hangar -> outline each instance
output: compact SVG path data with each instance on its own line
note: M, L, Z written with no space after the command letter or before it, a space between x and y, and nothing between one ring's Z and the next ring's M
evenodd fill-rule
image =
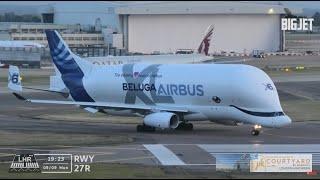
M161 2L145 4L129 4L128 6L116 8L115 12L119 14L120 22L120 28L124 36L124 46L130 52L151 53L155 51L162 53L172 53L179 49L194 49L198 46L205 29L211 24L215 25L214 35L212 39L212 44L208 53L234 52L241 53L252 53L254 49L272 52L283 50L284 44L284 33L280 30L281 17L285 14L284 5L266 3L252 2L211 2L199 1L181 2L177 2ZM296 9L289 9L294 13L301 13Z

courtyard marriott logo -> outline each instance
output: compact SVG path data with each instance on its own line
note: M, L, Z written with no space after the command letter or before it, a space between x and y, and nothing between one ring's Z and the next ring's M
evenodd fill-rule
M262 153L264 154L251 154L250 163L250 172L312 172L312 154L294 154L290 153L284 154Z
M281 30L288 31L312 31L314 18L281 18Z

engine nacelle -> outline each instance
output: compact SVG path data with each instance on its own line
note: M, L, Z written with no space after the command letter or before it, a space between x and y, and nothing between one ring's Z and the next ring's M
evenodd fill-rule
M176 128L179 124L179 119L178 115L174 114L175 113L165 112L156 112L158 113L153 113L146 116L145 116L144 120L144 124L150 126L163 129L168 128Z

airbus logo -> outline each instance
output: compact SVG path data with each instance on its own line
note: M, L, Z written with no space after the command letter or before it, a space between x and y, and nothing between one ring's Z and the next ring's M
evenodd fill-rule
M18 84L19 86L19 78L20 78L18 73L13 73L9 75L9 81L10 81L14 84Z
M139 76L139 72L134 72L133 76L134 78L138 78Z
M268 84L263 84L265 87L265 91L269 90L273 91L274 88L273 87L270 83L266 83Z

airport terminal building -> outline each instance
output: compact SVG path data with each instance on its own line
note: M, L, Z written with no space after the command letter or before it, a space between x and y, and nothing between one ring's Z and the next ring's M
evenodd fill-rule
M120 27L124 36L124 47L128 48L128 52L135 52L150 53L157 51L164 53L170 53L174 52L178 49L196 49L200 42L206 28L212 23L215 27L214 34L211 43L209 53L231 52L244 53L252 53L253 50L262 50L272 52L283 50L284 45L284 34L280 28L281 18L285 13L284 6L280 5L249 2L194 2L163 2L144 4L134 4L124 7L120 7L115 10L120 15ZM294 13L300 13L295 9L290 9Z
M79 2L75 3L69 2L49 3L38 7L38 13L41 17L41 23L13 22L0 22L0 40L25 41L32 41L47 46L47 41L44 33L45 29L55 29L59 31L64 39L75 52L85 57L142 53L147 54L160 54L174 53L180 49L196 50L200 43L209 25L214 25L214 30L210 45L209 54L239 53L246 55L252 54L253 50L262 50L268 52L284 51L286 36L280 28L280 18L285 15L284 6L270 2L211 2L197 1L181 2L177 1L173 2L163 1L146 2L136 1L131 2L125 1L95 2ZM5 55L7 50L0 49L0 62L12 58ZM300 14L302 10L289 8L293 14ZM41 56L41 60L50 58L48 52L45 56ZM30 52L27 50L22 53Z

